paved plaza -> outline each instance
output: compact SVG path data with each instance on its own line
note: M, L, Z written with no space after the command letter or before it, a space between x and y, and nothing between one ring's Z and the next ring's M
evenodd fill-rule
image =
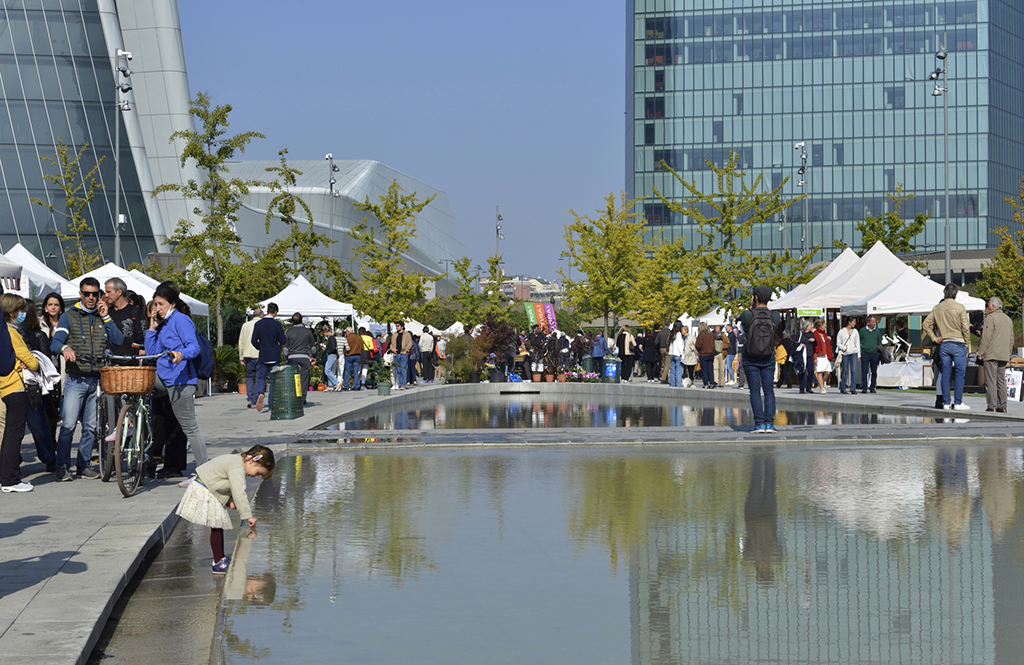
M25 495L5 494L0 500L0 651L9 662L86 663L114 606L147 555L170 538L177 522L173 512L183 491L172 480L148 481L136 497L122 499L115 483L86 480L57 484L35 459L30 437L25 437L23 474L37 489ZM442 395L456 397L513 391L539 394L539 399L619 395L641 403L647 398L674 396L740 408L747 404L747 390L726 388L710 392L643 383L627 384L489 384L419 387L385 399L369 391L354 393L315 393L301 419L271 421L269 413L245 409L245 398L233 393L198 399L196 411L212 457L263 442L282 452L299 452L312 449L450 445L673 444L806 445L820 442L853 445L883 445L887 442L920 440L940 444L956 441L1019 443L1024 432L1024 403L1011 403L1007 414L986 414L984 396L975 392L964 397L972 410L942 424L904 425L781 426L775 436L756 435L731 427L684 427L593 429L421 431L416 432L319 430L313 428L342 415L356 414L385 400L390 406L429 405ZM777 391L779 410L856 410L933 418L947 415L932 408L934 393L888 390L851 397L832 391L825 395L800 396L794 388ZM195 547L195 569L202 572L208 568L204 547Z

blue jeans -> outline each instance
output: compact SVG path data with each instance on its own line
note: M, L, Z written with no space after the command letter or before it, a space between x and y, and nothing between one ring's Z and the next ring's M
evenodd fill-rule
M324 376L327 382L328 387L335 387L339 382L336 374L336 370L339 358L337 354L332 354L327 356L324 366Z
M360 355L345 356L344 377L342 383L343 389L359 390L360 386Z
M254 398L262 394L266 389L267 395L267 404L272 404L272 380L267 379L272 370L278 363L276 362L259 362L257 365L257 372L255 382Z
M56 447L56 463L58 467L71 467L71 447L75 429L80 418L83 424L76 465L80 469L88 467L91 461L93 446L96 438L97 416L96 388L99 382L99 377L86 377L68 374L66 378L63 394L63 401L61 413L62 421Z
M843 354L841 357L841 368L839 384L840 391L846 391L848 387L851 392L856 392L857 386L857 364L858 356L855 354Z
M669 385L673 387L681 387L682 373L682 357L677 355L670 355L670 362Z
M728 354L725 359L725 378L724 376L726 382L732 381L736 381L736 374L733 368L733 363L735 359L735 354Z
M37 455L39 461L45 464L53 463L55 459L56 444L46 416L45 403L39 405L35 410L29 409L27 413L27 426L33 437ZM43 396L44 401L49 396Z
M966 344L961 342L942 341L939 353L942 364L940 380L942 389L943 403L946 405L962 403L962 396L966 367L967 353ZM949 379L952 371L954 392L954 400L951 403Z
M755 422L755 425L768 424L774 424L775 406L774 383L775 360L773 356L758 357L745 355L743 366L745 375L750 391L750 400Z
M245 363L247 403L255 405L257 399L256 386L256 380L258 369L258 359L253 357L244 358Z
M395 354L395 363L398 388L402 388L408 383L408 354Z

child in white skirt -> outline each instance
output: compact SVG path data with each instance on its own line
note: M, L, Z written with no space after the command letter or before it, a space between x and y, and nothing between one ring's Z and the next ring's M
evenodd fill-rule
M233 528L225 506L230 509L238 509L241 519L247 521L250 527L254 527L258 521L252 515L245 489L246 477L260 477L265 480L272 475L275 464L273 452L265 446L257 445L244 453L219 456L198 467L194 481L189 485L175 513L193 523L211 527L210 541L214 560L212 568L214 574L226 574L230 558L224 555L224 530Z

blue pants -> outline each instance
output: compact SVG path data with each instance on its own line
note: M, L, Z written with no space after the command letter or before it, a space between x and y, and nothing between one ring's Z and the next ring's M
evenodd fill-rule
M272 380L267 379L272 370L278 363L276 362L259 362L257 365L257 373L255 383L254 397L257 397L266 390L267 394L267 404L272 404Z
M669 385L673 387L681 387L682 375L682 357L677 355L670 355L670 362Z
M860 385L863 392L876 389L877 379L877 369L879 361L879 352L873 353L861 352L861 367L860 371L861 379ZM869 372L870 374L870 382L869 379Z
M966 367L967 353L966 344L961 342L942 341L939 353L942 363L940 382L942 389L943 403L946 405L962 403L962 396ZM950 390L950 372L952 372L954 392L953 401L951 401Z
M396 368L396 374L398 387L401 388L407 384L408 380L408 354L396 354L394 363Z
M46 416L46 407L44 402L34 410L27 410L27 426L33 437L37 455L39 461L45 464L53 463L55 459L56 444ZM49 396L43 396L45 401Z
M841 368L839 386L841 392L848 389L855 394L857 387L857 362L858 356L854 354L843 354L841 357Z
M339 382L336 374L336 370L339 358L337 354L332 354L327 356L324 366L324 376L327 382L328 387L335 387Z
M750 400L755 422L755 425L774 423L775 408L774 381L775 361L773 356L758 357L754 356L745 356L743 367L750 392Z
M82 470L90 465L97 427L97 393L98 377L86 377L68 374L66 378L63 394L63 401L61 413L62 421L56 447L56 466L71 468L71 446L75 429L80 418L82 422L82 432L79 445L76 466Z
M725 382L736 381L736 373L732 366L735 359L735 354L728 354L725 359Z
M342 384L344 390L358 390L360 387L360 355L345 356L344 377Z
M257 358L252 358L248 357L244 358L245 364L247 402L254 405L257 399L256 384L256 380L259 364Z

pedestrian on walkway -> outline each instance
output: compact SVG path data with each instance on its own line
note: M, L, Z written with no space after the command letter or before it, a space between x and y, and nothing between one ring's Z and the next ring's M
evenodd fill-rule
M251 408L256 405L257 396L255 388L258 369L258 350L252 343L253 330L257 322L264 317L262 308L257 308L243 325L240 332L238 343L238 352L240 361L245 369L247 408Z
M861 379L860 383L862 392L876 393L877 384L877 371L879 360L879 349L882 343L883 332L878 326L878 317L870 316L867 325L859 329L861 369L860 373Z
M724 337L727 344L725 354L725 366L724 385L729 386L733 386L737 385L737 378L734 363L736 358L737 346L737 331L732 324L726 324Z
M681 322L677 320L673 325L670 334L669 354L670 362L669 385L672 387L682 387L683 367L683 357L685 349L685 338L683 334L683 327Z
M4 493L25 493L33 490L33 485L22 481L20 473L21 455L21 444L24 437L29 401L22 375L21 368L26 367L32 371L38 371L39 363L15 328L15 324L24 322L26 302L19 294L0 294L0 305L6 322L2 327L7 330L12 348L18 361L15 368L0 378L0 395L5 410L2 437L0 444L0 489Z
M620 377L620 381L624 383L631 381L633 369L636 357L636 352L638 349L635 338L631 333L629 325L623 325L622 329L616 339L616 343L619 357L622 363Z
M820 393L824 395L827 391L825 387L829 380L829 376L833 369L833 362L834 358L831 341L826 332L826 323L824 319L819 319L815 321L814 335L815 339L814 354L814 371Z
M267 316L258 321L253 328L252 342L259 354L257 360L258 366L255 385L257 411L262 411L264 404L264 391L268 402L272 402L273 383L267 379L272 369L281 361L281 349L286 341L283 327L276 319L279 309L276 303L271 302L267 306Z
M698 356L704 389L713 389L715 385L713 371L715 348L715 339L714 334L706 323L702 321L699 324L697 337L695 341L695 350Z
M421 370L422 377L425 384L433 383L435 376L436 359L435 350L435 338L429 326L426 326L419 340L419 347Z
M670 324L666 322L662 325L655 325L655 339L659 350L660 370L659 378L661 383L666 384L669 382L670 365L668 348L669 346Z
M758 286L753 289L751 308L743 312L739 319L739 323L746 335L743 366L750 392L750 400L756 426L751 431L755 433L774 433L775 403L774 387L776 332L781 323L781 315L768 309L767 304L773 295L769 286Z
M1007 412L1007 389L1005 373L1006 366L1011 356L1013 340L1013 326L1011 320L1002 310L1002 300L998 297L991 297L987 303L985 319L978 351L978 360L983 362L984 380L988 412Z
M339 357L338 345L337 340L333 332L330 322L325 322L320 325L320 334L324 341L324 347L321 360L323 368L323 374L326 381L328 390L336 390L340 387L340 383L336 373Z
M344 357L344 369L340 389L344 391L360 389L360 372L363 347L363 337L354 332L352 327L346 327L339 346Z
M225 508L238 510L240 518L252 529L258 522L253 516L246 490L246 477L267 479L271 477L275 467L274 453L268 448L257 444L244 453L219 456L197 468L195 480L189 485L176 510L176 514L190 522L211 528L210 541L213 557L212 573L223 574L227 572L230 560L224 553L224 530L233 528L232 521Z
M287 349L287 363L296 367L300 377L302 404L306 406L310 383L311 367L317 363L314 353L316 345L316 339L311 329L304 325L301 312L294 312L291 318L292 325L285 334L285 345Z
M795 361L795 365L800 377L800 394L811 394L813 390L814 370L814 361L813 352L815 345L814 326L813 322L808 320L803 323L802 329L797 340Z
M940 345L939 353L942 363L942 372L940 377L943 393L943 408L951 410L967 410L971 408L962 402L962 396L970 335L969 328L969 320L964 306L955 300L959 288L951 282L943 290L943 299L924 320L921 330L927 335L932 333L933 329L939 332L933 339ZM954 389L951 397L949 385L950 374L952 374Z
M846 394L848 387L851 395L857 395L857 365L860 353L860 334L855 328L855 321L854 317L848 317L845 325L839 332L837 336L837 349L840 355L840 366L839 389L842 394Z

